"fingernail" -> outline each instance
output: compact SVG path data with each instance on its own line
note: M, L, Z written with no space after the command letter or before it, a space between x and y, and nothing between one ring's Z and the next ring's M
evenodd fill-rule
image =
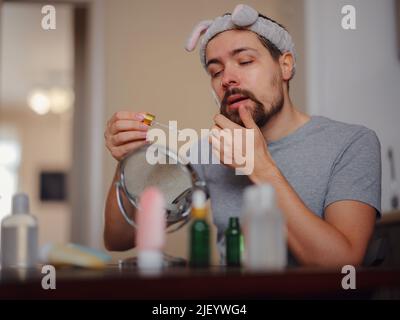
M140 132L139 134L141 138L146 138L147 136L147 132Z
M141 129L148 130L149 128L149 126L145 124L140 124L139 127Z
M146 117L142 114L139 113L135 115L135 119L140 121L144 119Z

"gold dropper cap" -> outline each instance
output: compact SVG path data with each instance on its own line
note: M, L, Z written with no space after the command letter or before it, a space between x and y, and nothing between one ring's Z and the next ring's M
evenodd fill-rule
M141 121L145 124L149 126L151 126L152 123L155 118L155 115L148 113L146 113L143 120Z

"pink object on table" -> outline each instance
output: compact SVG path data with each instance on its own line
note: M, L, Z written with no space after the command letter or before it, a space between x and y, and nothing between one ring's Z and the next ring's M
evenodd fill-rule
M138 250L139 266L146 268L157 267L165 242L166 217L165 216L165 202L163 194L155 187L149 187L144 190L141 196L137 218L137 227L136 242Z

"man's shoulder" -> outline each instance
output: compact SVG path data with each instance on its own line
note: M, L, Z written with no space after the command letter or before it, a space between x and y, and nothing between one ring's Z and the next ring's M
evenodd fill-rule
M328 137L334 141L340 141L345 144L350 144L355 141L361 138L368 140L375 140L379 141L375 131L363 125L350 123L345 122L332 119L327 117L321 116L314 116L316 125L322 129L324 134Z
M321 127L323 127L325 131L323 135L327 145L325 148L331 150L335 157L335 163L341 159L345 159L366 158L374 159L378 162L380 158L381 146L379 139L375 131L363 125L357 124L353 124L335 120L324 117L320 117Z

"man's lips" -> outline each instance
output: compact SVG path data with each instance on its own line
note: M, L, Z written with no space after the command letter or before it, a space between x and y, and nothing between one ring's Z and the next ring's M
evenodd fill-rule
M228 108L232 110L235 110L239 108L239 107L247 102L248 102L249 98L242 96L238 97L240 98L231 99L233 100L228 99Z
M234 95L230 95L227 100L227 104L229 105L236 102L240 100L246 99L248 97L241 94L232 94Z

